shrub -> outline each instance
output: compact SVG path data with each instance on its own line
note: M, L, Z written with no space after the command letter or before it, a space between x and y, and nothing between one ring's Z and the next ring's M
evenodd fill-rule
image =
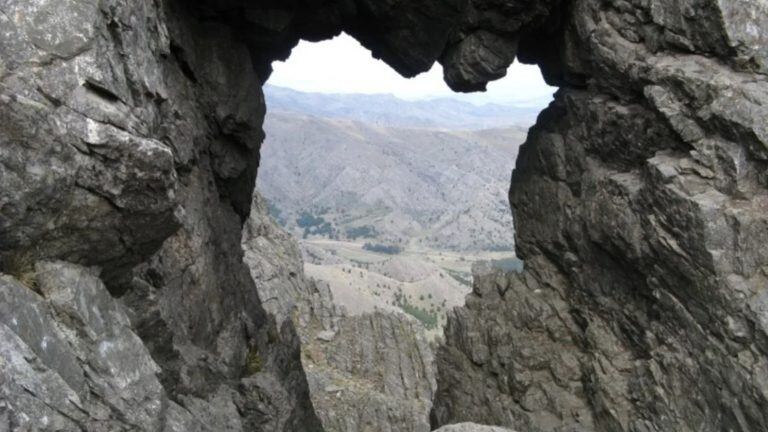
M7 274L13 277L26 287L31 289L37 292L37 273L35 267L35 259L32 253L28 251L24 252L13 253L7 256L2 262L2 272Z
M246 369L248 376L261 372L262 368L262 361L255 347L251 347L247 355L246 360Z
M378 234L374 227L368 225L356 227L347 228L345 232L347 238L351 239L364 238L373 238Z
M399 246L393 245L376 244L370 243L366 243L363 245L363 249L373 252L386 254L393 255L398 254L403 251Z
M472 286L472 284L470 280L463 277L462 273L460 272L450 270L446 270L450 276L463 285L470 287Z
M305 228L322 225L325 221L325 219L321 217L316 217L310 213L306 212L302 212L299 218L296 219L297 225L302 228Z
M437 328L438 322L438 318L436 313L428 311L418 307L411 304L407 301L401 301L398 305L403 311L419 320L427 329L431 330Z
M303 234L303 238L306 238L310 235L323 235L333 238L336 234L335 230L330 222L326 221L323 217L315 216L307 212L302 212L299 218L296 219L296 222L299 227L304 229Z

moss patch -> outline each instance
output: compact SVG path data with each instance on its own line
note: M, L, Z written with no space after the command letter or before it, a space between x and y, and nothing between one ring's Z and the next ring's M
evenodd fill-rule
M262 371L262 360L259 355L258 351L255 347L251 347L247 355L246 360L246 365L245 365L247 373L250 376Z
M12 276L22 284L32 290L38 291L37 274L35 267L35 259L31 252L19 252L8 255L2 261L0 268L2 272Z

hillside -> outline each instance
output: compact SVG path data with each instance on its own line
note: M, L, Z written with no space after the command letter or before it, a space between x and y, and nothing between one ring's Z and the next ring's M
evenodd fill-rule
M270 85L265 85L264 92L269 112L295 112L324 118L357 120L370 125L389 127L445 129L456 130L469 130L503 128L513 125L527 127L533 123L541 110L541 102L528 106L519 106L496 104L487 104L479 105L447 98L414 101L404 100L388 94L339 94L307 93Z
M263 146L258 186L272 206L273 215L285 226L300 237L320 236L341 239L361 239L390 244L426 246L443 249L472 250L511 250L513 245L512 221L506 196L510 173L517 153L517 147L524 139L527 130L522 125L501 129L467 131L384 127L347 119L330 119L295 113L270 112L264 126L267 138Z

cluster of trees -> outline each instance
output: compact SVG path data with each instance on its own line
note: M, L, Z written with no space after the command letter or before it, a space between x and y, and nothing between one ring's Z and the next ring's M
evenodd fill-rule
M387 245L375 243L366 243L363 245L363 249L373 252L394 255L398 254L402 252L402 248L396 245Z
M296 220L297 225L304 230L303 236L305 238L310 235L314 235L327 236L333 239L336 235L336 231L331 223L327 221L321 216L314 216L313 214L306 212L302 212L300 216Z
M399 307L406 313L414 317L422 323L427 329L432 330L437 328L438 324L438 317L436 312L423 309L410 303L406 297L404 296L402 292L395 293L395 304Z
M398 306L405 312L419 320L428 330L432 330L437 328L438 324L438 318L436 313L427 311L411 304L406 301Z
M375 228L369 225L363 226L348 228L345 232L347 238L354 240L358 238L375 238L378 233Z

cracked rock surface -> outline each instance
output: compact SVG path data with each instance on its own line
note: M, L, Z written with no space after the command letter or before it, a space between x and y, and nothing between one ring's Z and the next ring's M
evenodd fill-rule
M265 108L261 88L275 59L285 59L299 39L318 40L346 31L404 76L412 76L441 62L449 86L460 91L481 89L514 59L539 65L548 82L561 88L551 106L542 113L520 153L510 195L515 218L518 253L527 262L523 274L505 275L481 268L466 307L454 311L438 359L431 427L470 420L528 431L768 431L768 220L768 40L768 9L763 1L677 0L424 0L230 1L132 0L0 0L0 339L0 428L15 430L181 430L321 431L302 361L302 344L325 343L330 354L348 331L327 304L321 286L301 286L288 243L260 234L251 217L266 217L263 206L252 206ZM348 325L389 341L409 324L375 319ZM283 289L309 293L311 313L285 319L296 308L280 296ZM335 334L310 343L296 328L304 325ZM425 387L414 386L414 398L429 398ZM250 238L262 238L250 249L241 246ZM339 354L340 366L353 357ZM280 283L283 273L297 280Z
M302 340L302 362L308 381L311 400L325 430L338 432L391 431L430 432L429 415L435 385L433 349L428 342L425 329L419 323L403 314L377 313L350 316L340 307L334 304L331 292L327 284L306 278L297 242L268 216L265 200L256 192L251 216L244 231L243 244L245 259L266 308L281 321L293 322Z
M753 28L765 28L766 5L742 1L739 13L729 3L701 1L661 2L604 2L572 1L562 16L559 49L545 56L538 46L520 45L521 57L541 63L548 79L562 86L553 103L540 116L518 158L510 193L517 230L517 249L527 266L523 274L504 274L477 267L475 287L465 307L454 311L449 319L445 345L438 354L438 390L432 417L436 424L465 420L483 421L530 431L578 431L761 430L768 427L768 361L766 292L768 269L765 241L768 236L768 204L765 121L768 116L768 87L765 46Z

